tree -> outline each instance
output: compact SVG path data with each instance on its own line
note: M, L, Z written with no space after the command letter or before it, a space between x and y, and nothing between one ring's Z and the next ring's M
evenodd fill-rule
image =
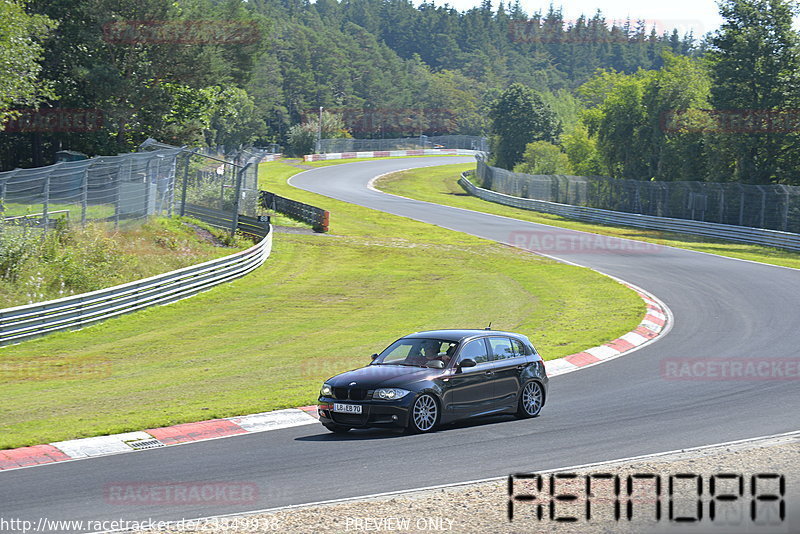
M39 78L43 48L41 41L55 25L51 19L40 15L30 15L24 10L28 0L0 0L0 128L8 120L19 115L9 108L13 106L21 106L36 107L44 97L52 96L49 85Z
M800 59L798 55L798 35L792 26L795 4L789 0L723 0L720 4L720 11L725 21L712 40L708 56L710 61L712 80L711 101L715 108L724 113L737 113L752 120L765 111L797 106L800 86ZM738 182L767 183L785 178L787 160L797 157L797 135L771 131L767 125L755 119L750 132L724 133L718 140L721 158L731 162L730 169Z
M546 141L536 141L527 145L523 157L523 161L514 167L514 172L538 175L571 174L573 173L568 156L557 146Z
M697 125L696 119L708 105L710 81L704 62L694 59L665 52L663 56L664 65L659 71L642 71L629 75L615 72L601 71L578 90L588 108L581 116L589 137L576 129L570 137L564 139L565 149L576 169L582 174L591 170L619 178L643 180L702 180L707 178L708 156L706 148L706 136L693 126ZM686 128L676 123L693 127ZM691 125L684 120L691 119Z
M604 173L597 148L596 143L596 139L590 137L587 129L583 124L579 124L569 134L562 136L562 143L571 167L576 174L582 176L600 175Z
M312 153L314 151L320 123L319 116L311 116L307 121L293 126L289 128L287 138L288 138L289 152L294 155L299 156ZM341 116L324 110L321 115L322 119L321 139L338 138L347 138L351 137L345 128L344 122Z
M493 155L495 165L511 170L522 158L526 145L534 141L556 141L560 133L561 127L553 111L546 105L538 94L518 82L509 86L493 104L490 110L490 118L492 122L493 142Z

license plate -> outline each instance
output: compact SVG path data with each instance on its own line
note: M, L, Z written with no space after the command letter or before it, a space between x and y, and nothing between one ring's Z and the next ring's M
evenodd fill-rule
M361 414L362 412L362 405L343 404L339 403L334 403L333 411L338 413Z

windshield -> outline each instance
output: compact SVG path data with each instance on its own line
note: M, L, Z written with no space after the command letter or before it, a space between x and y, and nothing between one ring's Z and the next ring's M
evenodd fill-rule
M446 366L457 348L457 343L452 341L430 338L401 338L384 350L374 361L374 365L404 365L424 367L433 360L441 360Z

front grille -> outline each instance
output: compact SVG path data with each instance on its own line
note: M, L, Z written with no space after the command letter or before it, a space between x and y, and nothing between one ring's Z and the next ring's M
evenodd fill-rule
M355 388L351 388L349 393L351 401L352 400L364 400L366 397L366 390L362 389Z
M367 390L358 388L354 388L334 387L333 390L333 395L335 399L340 400L364 400L367 395Z
M358 425L362 425L366 424L367 417L366 414L343 414L332 412L334 422L341 424Z

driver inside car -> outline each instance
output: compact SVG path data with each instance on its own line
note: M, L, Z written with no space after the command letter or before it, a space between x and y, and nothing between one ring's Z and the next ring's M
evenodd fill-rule
M416 365L425 366L430 362L437 359L446 363L443 359L439 357L439 350L440 342L427 339L417 351L415 355L410 355L406 361L411 364Z

